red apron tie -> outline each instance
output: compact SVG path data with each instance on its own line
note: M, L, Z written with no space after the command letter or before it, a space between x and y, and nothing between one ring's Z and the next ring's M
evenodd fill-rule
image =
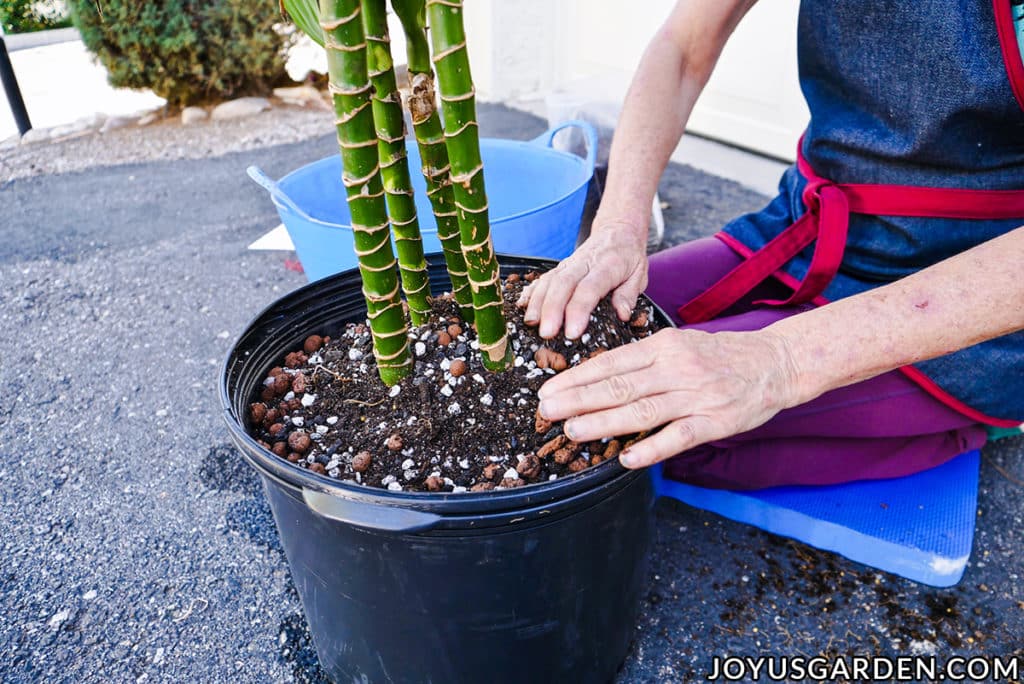
M976 190L869 184L836 184L818 175L802 155L802 137L798 145L797 168L808 183L801 195L807 210L802 217L710 287L678 310L681 319L689 324L710 320L735 303L781 268L811 243L816 242L807 274L791 296L784 300L766 300L760 303L777 306L801 304L812 300L822 293L838 272L844 254L850 213L870 215L991 220L1024 218L1024 191Z

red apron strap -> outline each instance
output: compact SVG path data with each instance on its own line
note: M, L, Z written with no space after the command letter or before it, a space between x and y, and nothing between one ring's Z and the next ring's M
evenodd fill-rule
M704 292L680 308L677 313L685 323L691 324L710 320L739 300L812 243L817 241L807 274L790 297L784 300L764 300L758 303L781 306L805 303L820 295L836 275L841 264L846 243L850 213L877 215L991 220L1024 218L1024 190L995 191L866 184L836 184L818 175L802 155L802 137L798 146L797 167L807 183L802 196L807 210L802 217Z
M807 213L746 260L737 266L708 289L680 308L677 313L684 322L690 324L711 320L777 271L792 257L814 241L818 231L816 216Z

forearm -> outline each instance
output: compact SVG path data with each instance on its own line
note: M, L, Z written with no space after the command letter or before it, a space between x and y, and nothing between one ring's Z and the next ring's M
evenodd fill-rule
M645 237L653 198L660 177L683 132L693 106L707 81L725 43L739 21L752 4L754 0L681 0L646 49L625 99L610 152L609 173L605 193L595 226L603 224L623 224Z
M1024 226L893 283L783 320L763 330L779 342L791 364L793 394L784 402L790 406L803 403L827 391L861 381L902 366L943 355L1024 328L1024 277L1020 276L1024 258Z

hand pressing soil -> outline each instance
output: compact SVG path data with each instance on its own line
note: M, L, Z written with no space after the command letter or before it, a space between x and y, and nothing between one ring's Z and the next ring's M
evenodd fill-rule
M249 409L248 431L267 449L298 466L338 480L397 491L459 492L504 489L555 480L614 458L634 435L588 443L574 443L562 433L562 424L545 420L538 413L536 392L547 378L618 346L646 337L654 331L650 307L640 307L626 323L620 321L606 298L593 312L587 333L577 340L542 340L522 319L523 311L514 305L523 287L537 276L532 273L510 276L503 287L506 318L514 357L513 367L500 374L483 369L473 326L462 321L450 293L433 299L430 322L409 332L415 371L396 386L386 388L377 376L369 328L365 323L349 324L328 336L313 334L279 360L281 364L269 370Z

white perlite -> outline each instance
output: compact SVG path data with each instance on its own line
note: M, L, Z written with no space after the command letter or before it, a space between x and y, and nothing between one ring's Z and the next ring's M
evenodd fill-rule
M475 381L481 384L485 384L485 381L483 377L479 374L474 374L472 377L474 381Z
M339 418L338 416L331 416L326 419L326 423L329 425L333 426L334 425L338 422Z
M329 430L329 428L325 425L320 425L316 426L316 432L321 435L325 435Z
M426 352L426 345L422 342L416 342L414 346L415 355L418 357L423 356Z
M302 406L306 407L310 407L316 402L317 394L307 393L302 396L301 402Z
M491 394L487 393L480 397L480 401L483 405L488 406L492 405L493 401L493 398Z
M447 410L450 414L455 415L461 413L461 408L458 402L453 402L448 406Z
M395 385L391 387L389 393L389 397L393 398L398 396L401 391L401 385Z
M387 485L388 490L393 491L402 491L403 488L401 484L397 482L392 482Z
M411 459L407 459L401 463L401 470L408 470L412 468L416 463Z
M363 354L359 349L353 347L348 350L348 356L351 361L356 361L362 358Z
M504 478L509 479L515 480L519 479L519 475L515 468L510 467L506 471L503 476Z
M446 384L441 387L440 393L446 397L451 397L453 393L452 387Z
M304 426L304 418L301 416L296 416L291 418L291 422L294 426L299 427Z

